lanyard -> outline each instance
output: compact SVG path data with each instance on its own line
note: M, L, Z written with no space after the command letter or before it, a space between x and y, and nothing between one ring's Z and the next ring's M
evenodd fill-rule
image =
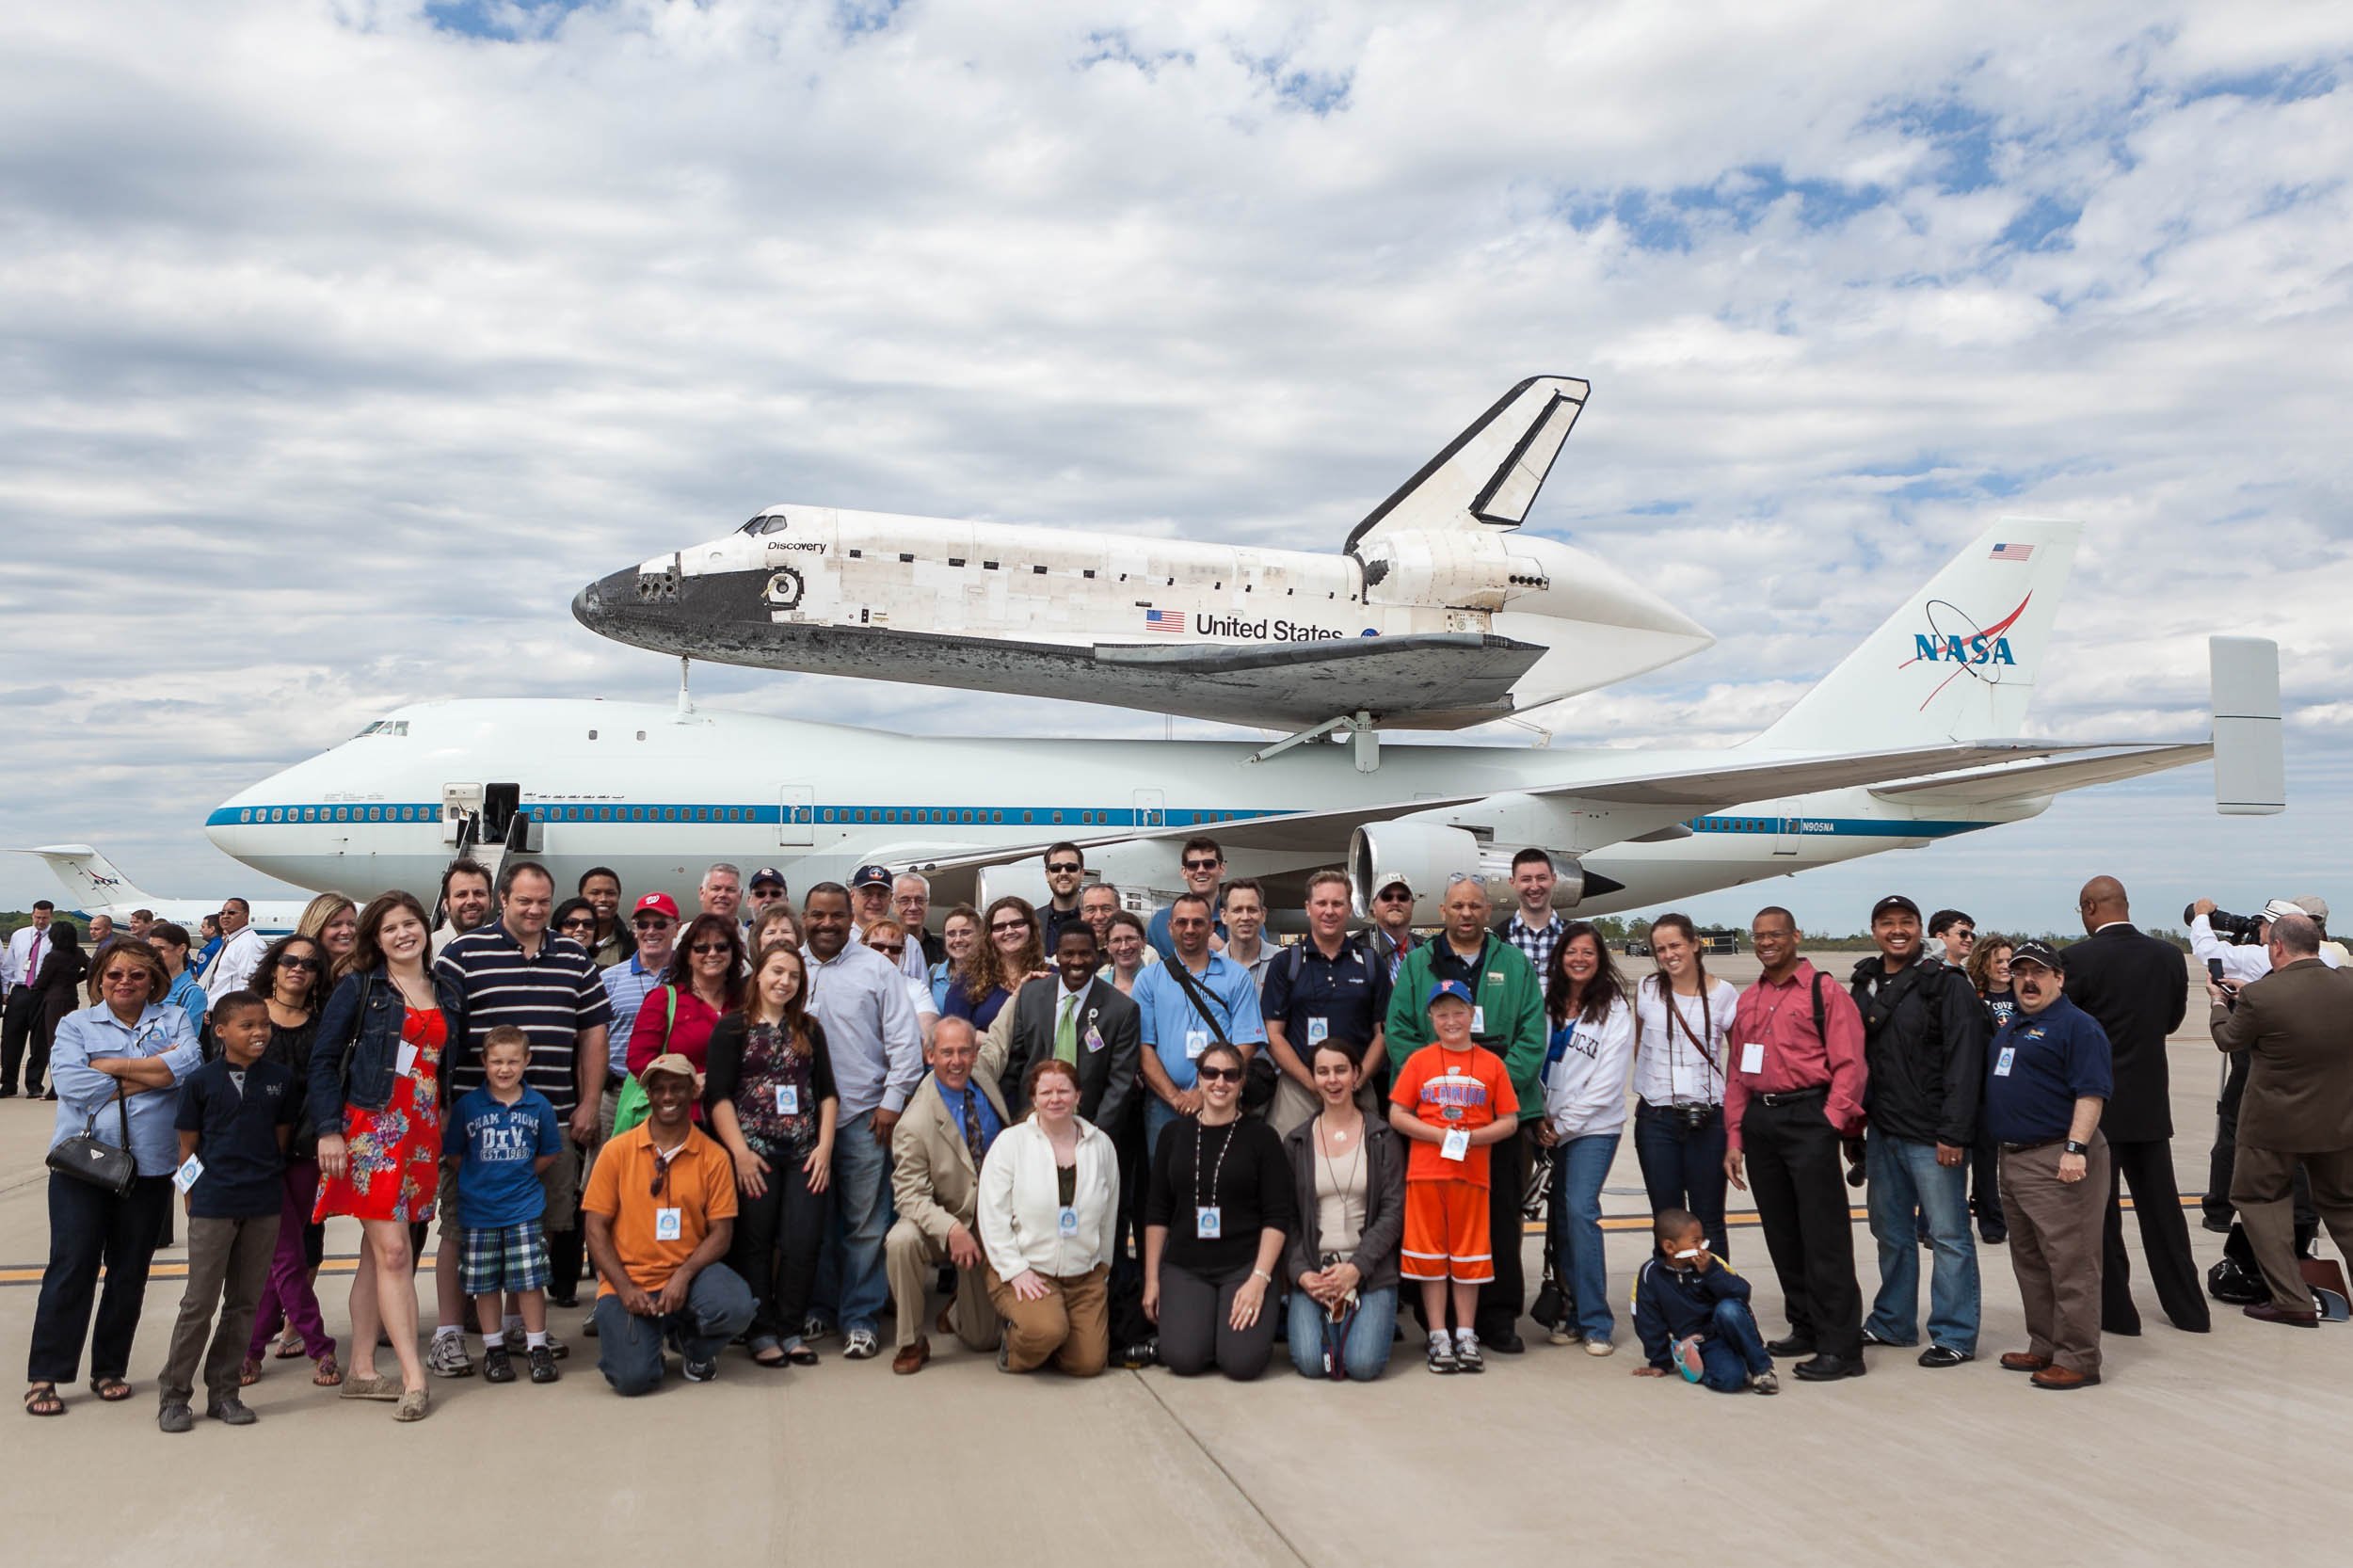
M1223 1163L1233 1143L1240 1119L1238 1114L1236 1120L1226 1124L1226 1136L1221 1149L1217 1163L1211 1174L1209 1188L1211 1196L1219 1196ZM1195 1122L1196 1142L1194 1169L1193 1174L1196 1213L1205 1207L1201 1195L1201 1179L1203 1126L1196 1117Z

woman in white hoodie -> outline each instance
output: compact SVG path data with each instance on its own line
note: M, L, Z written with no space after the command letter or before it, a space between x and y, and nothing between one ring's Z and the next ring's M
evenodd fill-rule
M1109 1136L1078 1115L1079 1089L1075 1065L1050 1056L1032 1064L1024 1082L1030 1115L1003 1131L991 1146L982 1171L977 1207L988 1293L1006 1328L998 1356L1000 1371L1026 1372L1050 1360L1069 1376L1091 1377L1102 1371L1109 1354L1108 1278L1120 1196L1117 1158Z
M1541 1075L1545 1112L1537 1128L1537 1141L1555 1151L1548 1224L1565 1304L1561 1320L1549 1326L1552 1342L1564 1345L1581 1338L1589 1354L1604 1357L1613 1352L1614 1317L1609 1306L1599 1198L1627 1115L1627 1079L1637 1039L1631 1000L1594 926L1579 920L1569 924L1561 936L1545 987L1549 1039Z

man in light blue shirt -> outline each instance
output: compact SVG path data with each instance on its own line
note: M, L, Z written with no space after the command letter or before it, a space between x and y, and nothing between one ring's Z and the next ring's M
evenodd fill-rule
M1249 969L1209 949L1211 923L1209 900L1195 892L1178 896L1168 911L1174 953L1166 963L1145 968L1136 979L1131 996L1141 1014L1143 1050L1140 1064L1151 1096L1146 1101L1147 1149L1156 1148L1160 1130L1181 1116L1199 1110L1195 1061L1221 1034L1248 1057L1265 1038L1257 991ZM1177 973L1179 967L1209 1001L1216 1027L1201 1013Z

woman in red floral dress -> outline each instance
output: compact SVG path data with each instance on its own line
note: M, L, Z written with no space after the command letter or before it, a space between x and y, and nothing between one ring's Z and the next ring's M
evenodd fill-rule
M437 1203L449 1049L464 1038L463 998L454 983L426 971L427 922L421 904L404 891L377 897L361 914L358 937L322 1017L312 1064L311 1093L322 1180L314 1218L346 1214L361 1222L364 1244L351 1296L352 1358L341 1397L397 1401L397 1419L420 1420L430 1405L425 1372L417 1350L417 1309L411 1268L411 1225L432 1219ZM396 1381L377 1376L375 1364L378 1326L390 1338L403 1375Z

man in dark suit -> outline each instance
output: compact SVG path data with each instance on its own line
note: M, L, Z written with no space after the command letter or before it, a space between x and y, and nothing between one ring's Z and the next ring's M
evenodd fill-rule
M2079 894L2079 911L2088 937L2065 950L2065 995L2099 1023L2110 1041L2115 1088L2100 1121L2113 1158L2103 1248L2103 1333L2128 1336L2140 1334L2140 1313L2133 1301L2119 1197L2129 1183L2150 1273L2162 1307L2174 1326L2187 1332L2209 1332L2211 1318L2191 1250L2170 1149L2171 1123L2166 1040L2185 1018L2187 995L2187 964L2180 950L2132 926L2127 894L2118 879L2102 875L2088 882Z
M2298 914L2274 920L2267 936L2272 971L2238 992L2234 1010L2221 988L2210 983L2212 1034L2224 1052L2247 1052L2251 1060L2239 1110L2236 1148L2230 1193L2273 1299L2243 1308L2250 1319L2297 1326L2313 1326L2318 1320L2296 1257L2291 1192L2299 1162L2310 1178L2313 1204L2340 1247L2353 1256L2353 973L2329 969L2319 959L2320 931L2315 922Z
M1014 1116L1025 1113L1027 1075L1033 1064L1058 1055L1077 1065L1080 1089L1080 1115L1096 1127L1115 1131L1134 1102L1141 1047L1140 1016L1135 1004L1110 983L1096 977L1101 959L1093 928L1081 920L1063 927L1053 952L1057 982L1031 981L999 1015L983 1055L1004 1063L1002 1084Z

